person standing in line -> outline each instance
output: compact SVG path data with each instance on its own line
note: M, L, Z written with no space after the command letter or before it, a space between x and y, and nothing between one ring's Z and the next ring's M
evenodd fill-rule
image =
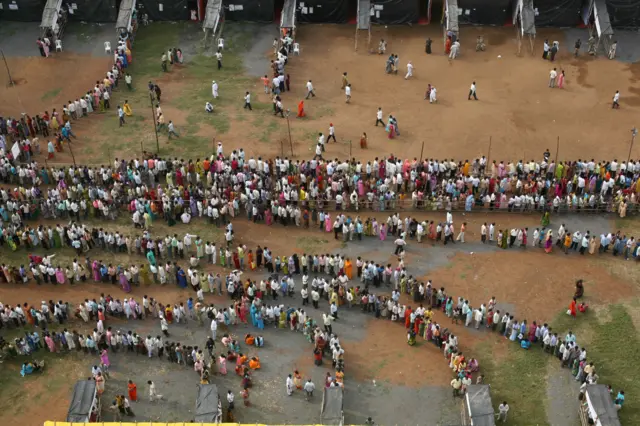
M578 57L581 46L581 40L579 39L578 38L574 46L574 55L576 58Z
M554 88L555 86L557 75L557 70L558 69L554 68L550 71L549 78L548 88Z
M476 92L476 83L477 82L473 81L470 87L469 93L468 96L468 100L471 100L472 95L473 96L475 100L478 100Z
M351 84L347 84L345 88L346 102L346 103L350 103L351 95Z
M614 95L612 105L612 109L619 109L619 104L620 94L618 89Z
M150 402L158 401L163 399L163 395L158 394L157 391L155 384L150 380L147 382L149 386L149 398Z
M337 141L335 135L335 129L332 123L330 123L329 131L329 135L326 141L328 144L331 139L333 139L337 144Z
M309 96L315 97L316 96L314 90L312 82L312 80L308 80L307 84L306 85L307 90L307 94L305 99L309 99Z
M503 401L499 406L498 420L502 420L503 423L506 422L509 409L509 406L506 401Z
M119 104L117 107L117 111L119 119L119 127L122 127L125 123L125 116L124 111Z
M377 127L379 122L384 128L385 126L385 125L382 119L383 118L383 114L382 109L383 108L379 107L376 114L376 121L375 126Z
M407 72L405 76L405 80L413 76L413 69L414 67L410 60L407 65Z
M217 61L217 68L219 71L222 67L222 54L220 49L218 49L218 50L215 54Z
M542 57L544 60L548 59L549 51L550 51L550 47L547 40L544 41L543 49L543 53Z
M244 99L245 100L244 107L242 108L252 110L252 108L250 100L250 94L248 90L245 94Z
M211 326L210 327L212 335L212 338L215 342L217 334L217 329L218 325L216 320L214 317L211 322Z

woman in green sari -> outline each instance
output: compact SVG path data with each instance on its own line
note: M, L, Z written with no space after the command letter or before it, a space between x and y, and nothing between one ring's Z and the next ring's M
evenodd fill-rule
M508 230L504 230L506 231L502 234L501 246L499 246L503 249L506 249L508 246Z
M549 225L550 221L550 216L548 211L544 213L542 217L541 222L542 227L546 227Z

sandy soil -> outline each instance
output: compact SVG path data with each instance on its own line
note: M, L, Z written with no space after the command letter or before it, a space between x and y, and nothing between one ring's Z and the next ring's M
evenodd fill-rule
M2 111L5 116L19 117L22 112L32 115L41 114L46 110L50 112L54 108L60 111L63 103L80 97L93 87L97 79L108 71L113 58L108 56L101 58L64 52L45 58L40 56L26 57L9 57L12 77L17 84L13 87L7 86L0 86L0 99L2 99Z
M640 77L640 66L582 56L576 60L565 50L561 50L554 63L543 61L538 54L517 56L514 32L509 28L485 28L465 27L461 33L462 53L458 60L450 61L444 56L439 28L427 27L376 29L372 37L372 46L382 37L388 41L388 52L400 55L400 75L386 75L384 69L385 57L368 53L361 38L361 48L354 53L354 34L351 26L304 26L297 35L303 51L299 57L293 57L287 69L291 76L292 91L284 94L284 104L295 114L298 102L304 98L306 81L311 78L318 96L305 102L306 119L291 119L293 139L299 142L295 155L306 158L319 130L327 134L330 121L335 125L339 144L329 144L328 157L348 155L351 140L353 156L362 160L393 153L406 157L419 157L423 140L425 157L466 159L489 154L489 140L492 139L490 159L499 161L533 157L540 158L545 148L556 151L556 140L560 138L559 159L574 160L585 155L598 159L609 159L613 156L625 157L628 151L629 132L640 109L640 94L631 85ZM252 155L279 155L280 144L247 144L238 126L233 126L224 142L234 148L243 147ZM390 141L382 128L373 128L377 106L382 107L385 115L392 114L398 119L402 136ZM549 72L554 66L566 72L565 89L547 88ZM353 86L352 101L347 105L340 87L341 75L346 71ZM429 82L438 88L438 105L431 105L422 98ZM541 30L538 39L565 40L561 32ZM622 93L621 109L613 112L609 101L617 89ZM479 101L468 101L466 97L472 80L477 82ZM486 52L475 53L475 39L478 34L484 35L487 46ZM363 131L369 135L369 150L361 153L358 142ZM271 140L287 136L286 121L273 118L282 124ZM434 40L432 56L424 54L424 41L428 35ZM409 59L414 65L414 77L408 80L403 79ZM260 101L269 102L267 95L259 94ZM640 147L635 147L632 157L640 155ZM262 89L257 82L254 91Z

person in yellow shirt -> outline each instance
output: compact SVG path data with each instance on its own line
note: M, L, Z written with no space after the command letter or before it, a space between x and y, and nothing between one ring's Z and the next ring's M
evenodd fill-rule
M124 113L128 116L131 116L132 114L132 110L129 103L128 104L128 100L125 100L124 104L123 105L123 109Z

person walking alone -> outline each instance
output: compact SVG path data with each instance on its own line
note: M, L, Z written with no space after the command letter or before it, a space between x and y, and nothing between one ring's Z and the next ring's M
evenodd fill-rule
M471 100L472 95L474 99L477 100L478 100L476 92L476 83L477 82L473 81L470 87L469 93L468 96L468 100Z
M332 123L330 123L329 131L329 135L326 141L328 143L332 138L337 144L337 141L335 135L335 129Z
M308 80L307 84L306 85L307 90L307 94L305 99L309 99L309 96L315 97L314 86L313 88L312 80Z
M222 56L221 49L218 49L218 50L215 54L217 61L217 68L219 71L222 67Z
M614 94L612 105L612 109L619 109L619 103L620 95L619 91L615 91L617 92Z
M244 101L245 99L244 108L245 109L247 109L252 110L252 108L250 98L250 94L248 90L245 94Z
M163 399L163 395L158 394L157 391L155 384L150 380L147 382L149 386L149 398L150 402L158 401Z
M384 128L385 126L385 125L382 119L383 118L383 114L382 109L383 108L379 107L376 114L376 122L375 124L377 128L379 122Z
M119 119L119 127L122 127L125 123L125 115L124 111L119 104L117 107L117 111Z

